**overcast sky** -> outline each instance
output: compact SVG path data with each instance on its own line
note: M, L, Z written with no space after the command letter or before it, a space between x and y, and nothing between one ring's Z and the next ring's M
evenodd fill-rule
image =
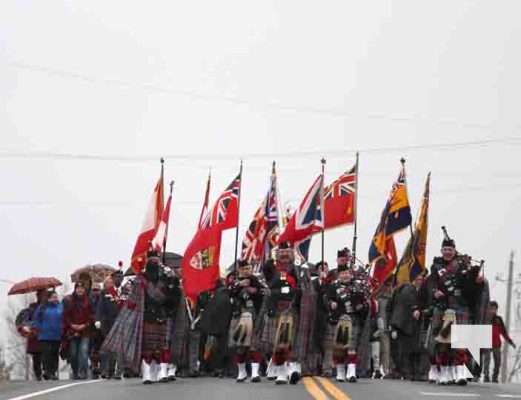
M326 180L330 181L355 162L355 151L360 149L359 256L366 260L368 247L391 186L398 173L400 156L407 159L409 193L415 219L426 176L432 170L432 191L427 259L437 256L442 238L441 225L446 225L461 251L486 259L486 275L491 279L506 270L510 249L520 250L521 151L521 78L521 3L514 1L489 2L460 0L451 2L387 1L193 1L189 2L75 1L27 1L5 0L0 3L0 227L0 278L17 281L32 275L52 275L65 279L72 270L89 262L128 263L151 192L159 174L159 156L166 157L165 178L176 180L168 250L182 252L196 229L209 167L213 174L212 200L223 190L238 171L239 158L245 158L240 237L268 188L271 160L277 159L282 200L296 206L320 169L320 157L327 157ZM352 244L352 226L326 233L326 258L333 263L338 248ZM234 233L230 231L224 239L221 262L227 266L233 257ZM319 240L314 240L310 261L316 261L320 255ZM503 302L504 284L494 284L493 295ZM397 241L400 253L409 234L403 231ZM0 282L0 295L9 287Z

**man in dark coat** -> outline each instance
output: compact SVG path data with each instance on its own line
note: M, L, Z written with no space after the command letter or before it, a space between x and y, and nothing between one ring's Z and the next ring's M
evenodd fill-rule
M423 372L420 367L419 353L421 353L420 344L420 320L422 311L426 309L428 301L426 296L426 292L422 286L424 275L419 275L412 284L406 284L399 287L394 292L388 307L389 322L392 330L392 355L395 367L394 373L399 377L404 377L419 381Z
M322 376L328 377L332 377L333 367L333 356L331 347L327 349L324 342L325 338L325 333L327 329L328 320L327 296L331 288L331 284L334 280L334 277L330 274L329 267L327 262L318 262L315 267L318 276L312 280L312 284L317 295L316 298L316 314L314 334L313 340L315 344L320 350L320 360Z
M226 353L228 337L228 332L232 311L232 307L229 290L220 280L215 289L208 299L207 304L201 317L200 324L201 333L205 339L205 351L202 358L206 358L207 366L214 372L216 376L224 377L224 368L226 364Z
M108 335L119 314L121 303L121 286L123 275L122 271L117 271L110 277L105 280L104 286L97 306L95 327L100 331L103 339ZM116 358L111 355L101 354L101 367L102 371L101 375L103 379L121 379L121 374L123 366L120 361L116 363Z

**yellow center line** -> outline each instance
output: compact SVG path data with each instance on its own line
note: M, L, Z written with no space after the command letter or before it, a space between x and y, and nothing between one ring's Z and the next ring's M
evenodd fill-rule
M350 397L337 387L331 382L327 379L322 377L317 377L316 379L320 382L323 387L332 395L335 400L351 400Z
M304 377L302 380L308 393L309 393L314 400L328 400L327 396L321 389L313 380L313 378L309 377Z

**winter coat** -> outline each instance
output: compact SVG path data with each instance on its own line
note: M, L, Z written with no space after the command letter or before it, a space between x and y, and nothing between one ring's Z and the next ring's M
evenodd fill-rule
M101 296L98 302L96 311L96 315L95 320L101 322L101 333L105 336L109 333L116 319L119 314L120 308L120 304L118 296L116 290L109 291L105 289L101 292Z
M57 303L47 302L46 304L37 308L33 318L33 326L37 329L39 341L60 341L62 329L63 311L63 307L61 303Z
M79 297L73 294L66 297L63 301L64 308L63 313L63 333L67 336L74 336L89 337L90 335L95 315L95 308L87 294L82 297ZM79 332L72 329L72 325L87 325L83 330Z

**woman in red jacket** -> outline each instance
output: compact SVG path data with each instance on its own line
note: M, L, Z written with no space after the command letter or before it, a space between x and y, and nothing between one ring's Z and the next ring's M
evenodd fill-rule
M82 282L77 282L73 293L64 299L63 326L63 336L67 338L70 342L70 361L73 373L73 379L86 379L88 367L90 336L95 315L95 309L88 296Z

